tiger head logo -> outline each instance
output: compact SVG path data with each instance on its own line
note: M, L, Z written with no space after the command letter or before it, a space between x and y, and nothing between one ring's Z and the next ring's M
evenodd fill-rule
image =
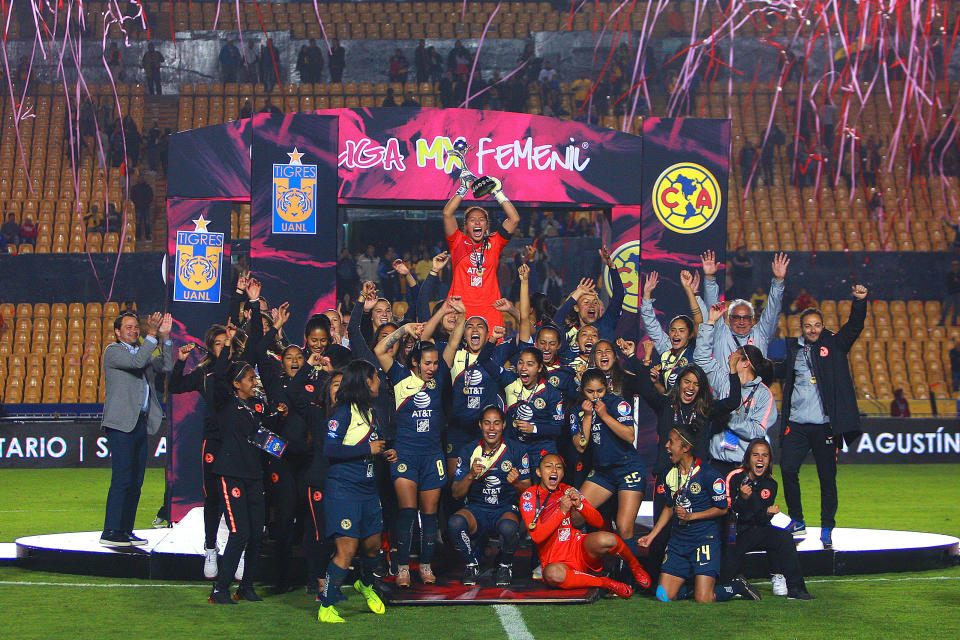
M283 219L289 222L301 222L309 218L313 210L312 199L313 192L311 188L290 188L279 185L276 186L276 206L277 210Z
M196 291L201 291L209 289L217 283L219 267L218 261L205 255L191 255L181 252L179 256L180 260L178 267L178 277L182 285L188 289Z

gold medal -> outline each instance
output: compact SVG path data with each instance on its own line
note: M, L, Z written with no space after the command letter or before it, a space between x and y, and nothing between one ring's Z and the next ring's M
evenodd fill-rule
M536 526L536 522L531 522L530 524L529 522L528 529L531 531L535 530L537 525Z
M582 435L580 437L580 445L582 446L586 446L588 442L588 438L586 436Z
M816 378L815 376L811 376L810 379L810 383L815 385L817 382Z

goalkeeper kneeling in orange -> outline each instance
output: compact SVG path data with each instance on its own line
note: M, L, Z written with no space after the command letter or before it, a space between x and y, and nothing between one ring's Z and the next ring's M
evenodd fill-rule
M603 516L574 488L562 483L564 468L562 458L554 453L543 457L537 470L540 483L526 491L521 495L521 514L535 544L542 564L544 580L551 586L570 589L589 587L602 587L623 598L631 597L633 590L629 585L596 574L602 570L604 555L619 556L629 567L639 585L645 589L651 585L650 577L618 535L604 531L583 534L572 525L572 512L578 512L591 527L600 528L604 525Z

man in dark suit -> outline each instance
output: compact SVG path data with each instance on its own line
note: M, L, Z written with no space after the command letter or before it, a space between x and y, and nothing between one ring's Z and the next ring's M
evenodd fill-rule
M797 538L805 537L806 531L801 501L799 470L806 455L812 451L815 459L821 492L821 541L826 549L832 547L832 535L838 503L836 481L838 454L844 443L854 446L861 436L859 411L847 356L865 325L867 288L855 284L852 288L853 302L849 318L837 333L824 329L821 311L807 308L801 315L801 337L787 339L787 357L778 366L778 372L784 381L781 415L781 470L785 497L791 521L788 530Z
M106 434L111 454L112 477L106 503L104 528L100 543L105 546L122 547L146 544L145 540L134 535L133 530L147 459L147 436L159 430L163 414L156 386L156 377L172 371L174 361L172 342L168 339L172 324L171 314L154 313L146 319L146 337L141 342L139 321L135 313L125 312L115 319L114 326L115 342L106 347L103 357L105 397L102 427ZM160 356L153 355L159 343L163 343Z

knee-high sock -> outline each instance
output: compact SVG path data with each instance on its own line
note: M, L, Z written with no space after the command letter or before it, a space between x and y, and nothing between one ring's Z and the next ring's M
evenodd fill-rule
M564 580L558 586L565 589L572 589L588 587L599 587L608 588L614 581L608 578L589 574L573 570L568 567L566 573Z
M409 560L412 536L412 531L417 513L417 509L405 508L400 508L397 519L397 537L396 541L397 555L397 560L399 565L407 565Z
M346 598L341 591L341 587L349 569L341 567L331 560L327 568L325 587L321 595L321 602L323 606L331 606Z
M378 556L370 557L365 555L360 557L359 561L360 579L362 583L368 586L373 586L375 581L374 573L378 560Z
M680 587L674 599L675 600L680 600L688 598L691 594L692 590L686 583Z
M723 584L716 584L714 590L715 598L717 602L724 602L734 597L736 593L733 587L728 583Z
M448 536L449 540L460 554L465 563L472 564L477 562L473 554L472 544L470 539L468 522L464 516L455 513L448 519Z
M519 528L518 523L511 519L507 518L503 518L497 522L497 530L501 538L500 564L511 564L519 542Z
M421 547L420 562L423 564L428 564L432 561L439 527L439 518L437 513L428 514L422 512L421 517L422 528L421 539Z

